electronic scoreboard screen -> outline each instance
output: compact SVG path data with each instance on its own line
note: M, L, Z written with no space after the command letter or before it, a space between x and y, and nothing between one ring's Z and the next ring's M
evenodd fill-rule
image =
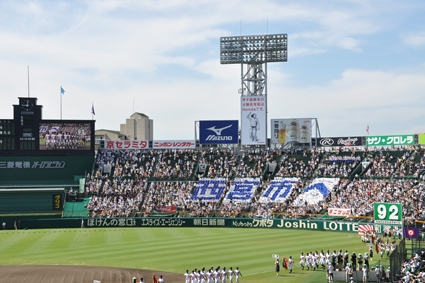
M42 121L39 125L39 150L92 150L92 124L88 122L65 121L61 120L59 121Z

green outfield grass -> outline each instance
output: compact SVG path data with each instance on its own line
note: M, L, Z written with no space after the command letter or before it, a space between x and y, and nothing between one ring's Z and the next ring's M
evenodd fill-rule
M299 265L299 254L303 252L340 249L363 254L369 250L356 233L323 232L295 230L207 228L135 228L105 229L61 229L39 230L0 231L0 265L48 265L52 264L71 265L89 265L158 270L183 274L186 269L217 267L239 267L243 275L241 282L283 282L287 283L298 282L325 282L325 271L302 271ZM277 277L274 271L274 261L272 254L288 257L292 256L296 262L292 275L286 270L281 270L281 276ZM370 265L375 265L378 259L377 255ZM388 265L388 259L384 259L383 266Z

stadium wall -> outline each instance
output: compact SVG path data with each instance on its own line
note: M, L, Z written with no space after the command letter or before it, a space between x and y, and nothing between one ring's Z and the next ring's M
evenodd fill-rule
M0 187L33 186L40 184L45 186L49 185L62 184L70 185L79 183L79 178L83 177L84 172L91 172L94 161L94 155L80 155L78 156L0 156Z
M231 228L263 228L286 229L295 229L320 231L357 232L359 223L357 222L348 222L325 220L287 219L271 219L249 218L185 218L163 217L148 217L144 218L82 218L45 218L41 219L37 218L28 218L20 219L20 228L37 229L60 228L80 228L82 220L85 228L113 228L136 227L197 227L201 228L206 227ZM13 227L13 221L17 219L6 215L1 215L0 221L6 221L8 227Z
M64 204L65 192L64 188L34 188L30 189L24 188L15 188L13 189L0 189L0 214L18 214L41 213L47 213L62 212Z

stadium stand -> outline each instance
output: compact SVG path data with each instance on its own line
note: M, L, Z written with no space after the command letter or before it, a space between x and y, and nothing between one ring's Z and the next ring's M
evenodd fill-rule
M92 217L112 217L146 216L166 213L176 215L199 216L216 216L239 217L243 216L278 217L296 217L320 214L325 215L328 208L334 207L350 209L354 217L370 217L374 202L402 202L405 218L410 222L425 219L425 213L422 209L425 197L424 183L425 167L425 149L419 146L389 148L357 147L284 151L280 150L252 150L236 153L226 148L205 148L193 150L120 150L102 149L98 152L94 171L86 177L86 194L90 196L90 202L86 205Z

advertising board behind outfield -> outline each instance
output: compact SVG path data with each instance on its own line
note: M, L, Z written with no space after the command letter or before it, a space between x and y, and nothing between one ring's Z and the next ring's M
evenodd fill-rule
M265 145L266 143L266 105L266 96L241 96L241 145Z
M196 144L194 140L154 140L152 145L153 149L192 149L196 148Z
M313 146L322 147L336 147L357 146L361 146L362 144L362 137L358 136L354 136L356 137L331 137L317 138L312 138L312 144Z
M199 121L200 134L199 138L200 144L238 144L238 120L217 120L215 121Z
M112 140L110 141L106 141L105 146L106 149L130 149L128 150L135 149L145 149L149 148L149 142L145 140Z
M296 119L272 119L271 122L272 128L271 142L278 144L284 144L290 142L307 143L309 144L311 140L312 127L311 122L311 118L300 118Z

